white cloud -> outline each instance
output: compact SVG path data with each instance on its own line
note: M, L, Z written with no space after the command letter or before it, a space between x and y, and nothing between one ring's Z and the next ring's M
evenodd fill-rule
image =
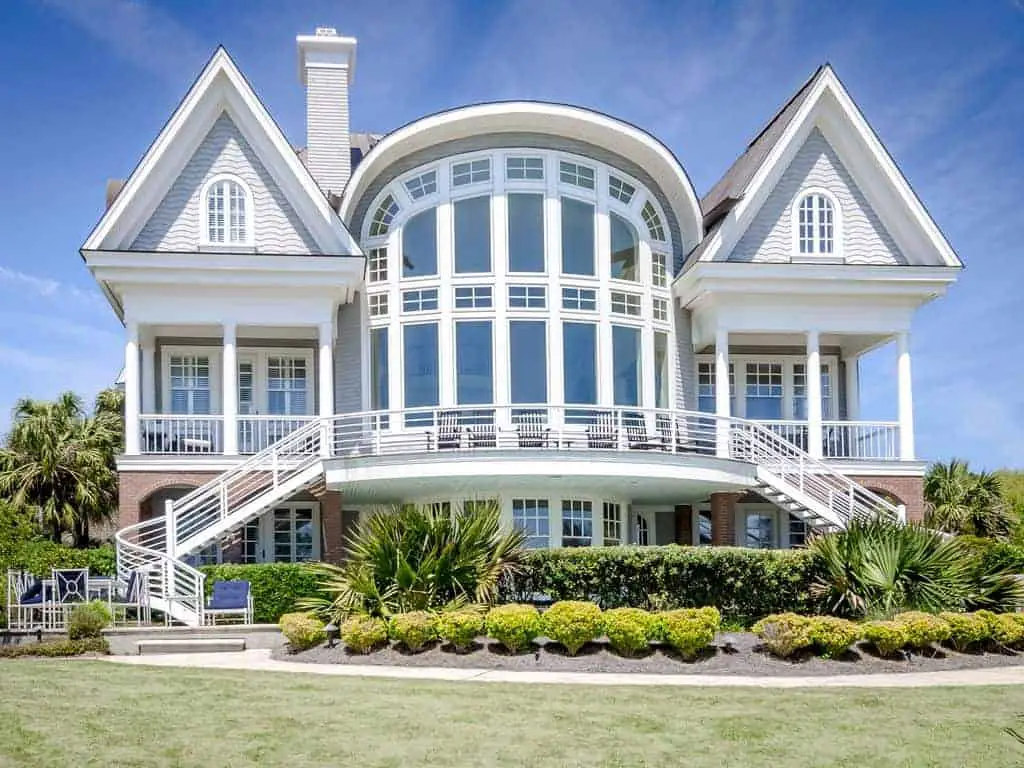
M103 306L104 300L98 291L84 290L76 286L52 278L44 277L0 266L0 285L4 284L16 290L26 290L40 297L60 302L72 301L96 307Z

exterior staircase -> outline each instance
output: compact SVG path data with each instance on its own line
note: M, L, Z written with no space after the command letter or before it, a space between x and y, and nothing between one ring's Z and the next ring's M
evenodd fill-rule
M310 422L178 500L166 503L165 515L129 526L116 533L118 576L125 580L134 569L147 571L151 606L174 622L200 627L204 622L204 574L179 558L212 543L304 489L320 497L324 492L323 459L334 454L333 439L341 423L357 423L363 418L357 413ZM742 419L710 417L707 413L676 412L677 419L705 425L714 418L717 437L728 442L723 457L755 465L756 491L782 509L804 519L812 527L829 530L841 529L852 519L880 515L903 519L901 510L763 426ZM372 414L365 423L380 424L380 414Z

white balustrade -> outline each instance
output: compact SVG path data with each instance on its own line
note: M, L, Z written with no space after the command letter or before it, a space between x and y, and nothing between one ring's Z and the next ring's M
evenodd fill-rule
M253 454L258 453L314 420L315 416L283 416L261 415L246 415L238 417L238 449L240 454Z
M826 421L823 425L823 451L826 458L841 459L899 460L900 456L900 426L898 422Z
M219 415L202 415L144 414L139 417L140 443L140 452L144 454L223 454L223 417Z

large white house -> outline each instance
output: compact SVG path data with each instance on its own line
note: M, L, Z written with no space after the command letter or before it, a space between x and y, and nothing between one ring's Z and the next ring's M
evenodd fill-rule
M300 79L307 91L307 146L294 148L224 49L218 49L128 179L108 187L108 207L80 252L125 327L126 439L120 474L119 568L149 567L156 604L186 623L200 620L199 561L338 560L353 522L382 504L414 502L457 506L493 498L534 547L666 543L784 547L800 545L812 526L841 527L853 516L878 510L919 519L923 466L914 449L910 335L913 313L956 280L961 263L829 65L819 69L767 124L713 188L700 199L674 151L643 129L588 108L526 101L477 104L422 117L383 136L352 133L348 106L356 59L356 40L324 28L297 38ZM859 419L859 357L886 343L897 345L897 421L869 422Z

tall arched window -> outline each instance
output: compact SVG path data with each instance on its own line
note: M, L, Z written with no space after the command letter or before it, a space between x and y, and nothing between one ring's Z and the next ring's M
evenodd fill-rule
M205 192L205 242L214 245L249 245L252 241L251 208L251 198L248 190L239 180L229 177L223 177L212 180L207 186Z
M834 253L835 231L835 213L832 201L823 193L809 193L801 199L798 206L798 249L800 254L809 255L830 255Z

